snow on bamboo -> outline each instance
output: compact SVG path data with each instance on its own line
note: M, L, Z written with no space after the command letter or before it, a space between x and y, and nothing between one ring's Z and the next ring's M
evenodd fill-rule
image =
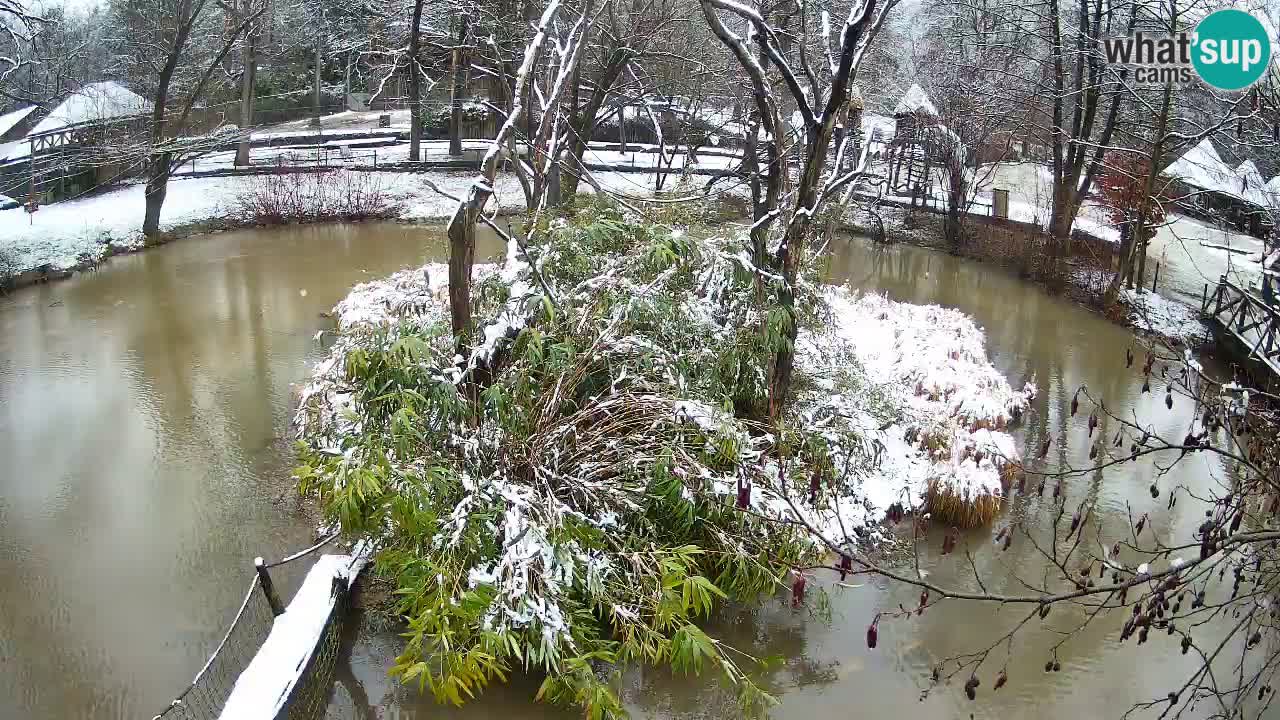
M760 488L751 502L773 516L803 516L832 541L859 528L874 530L893 503L921 510L931 488L971 502L983 497L998 501L1020 455L1007 427L1022 414L1036 390L1031 383L1016 389L986 360L984 334L966 314L947 308L899 303L877 294L857 295L843 288L827 287L820 291L832 320L824 331L801 333L798 343L798 368L815 379L818 391L799 397L797 410L812 428L839 418L861 438L873 470L860 475L858 496L817 509L805 508L782 493ZM333 311L342 337L305 390L296 422L303 427L322 418L339 425L347 402L340 378L344 357L358 341L350 338L408 320L418 324L445 321L447 266L436 263L357 286ZM735 263L750 271L747 257L723 252L700 274L699 285L680 306L713 338L726 332L709 308L721 299L725 275ZM753 438L722 411L690 398L673 403L675 418L708 429L740 434L747 452L759 458L769 438ZM529 290L520 276L521 263L512 256L504 266L478 265L477 279L499 275L502 281ZM585 284L594 294L610 283L627 284L624 278L608 273ZM631 336L615 340L614 349L639 348L656 351L643 338ZM739 491L735 477L716 477L715 491L731 497ZM833 379L852 370L859 378L853 383ZM359 425L347 421L340 431L353 432ZM768 461L763 472L778 474ZM644 288L626 286L638 294Z

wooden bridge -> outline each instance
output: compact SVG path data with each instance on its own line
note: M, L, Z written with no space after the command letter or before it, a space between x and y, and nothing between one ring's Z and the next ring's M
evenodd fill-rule
M1223 344L1223 348L1261 373L1260 381L1271 387L1280 386L1280 305L1271 305L1249 290L1241 287L1223 276L1211 295L1206 291L1201 310L1203 317Z

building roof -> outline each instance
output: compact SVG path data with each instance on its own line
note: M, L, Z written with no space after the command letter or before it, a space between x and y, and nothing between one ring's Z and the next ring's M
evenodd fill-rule
M1168 166L1163 174L1179 178L1188 184L1200 189L1239 196L1241 184L1234 171L1223 162L1210 140L1206 138Z
M8 113L0 116L0 137L2 137L34 111L38 108L32 105Z
M1268 199L1269 203L1271 207L1280 210L1280 175L1277 175L1264 186L1264 193Z
M1236 168L1235 172L1238 182L1237 186L1239 190L1237 194L1244 199L1262 207L1269 205L1266 189L1266 183L1255 163L1251 160L1245 160Z
M68 97L33 128L30 134L37 134L52 131L68 126L138 115L148 111L151 104L142 97L116 82L107 81L84 86Z
M938 112L924 91L919 84L913 84L899 101L893 110L895 115L916 113L921 112L927 115L936 116Z

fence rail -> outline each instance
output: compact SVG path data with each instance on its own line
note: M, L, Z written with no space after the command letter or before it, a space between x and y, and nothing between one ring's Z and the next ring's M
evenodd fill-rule
M247 668L270 633L274 620L284 611L271 588L269 570L306 557L335 541L339 535L335 533L307 548L270 563L256 559L254 570L247 570L248 585L242 601L221 639L193 679L162 711L153 716L152 720L212 720L219 718L223 705L241 674ZM313 714L289 714L292 719L314 718L321 709L314 698L326 696L325 690L310 687L318 679L323 680L324 676L314 674L307 680L306 701L302 703ZM326 636L316 655L318 663L322 661L332 665L336 650L327 646L335 641ZM323 673L325 668L317 667Z
M1238 351L1248 360L1259 363L1270 372L1272 382L1280 382L1280 310L1223 276L1211 296L1206 290L1201 312L1236 342Z

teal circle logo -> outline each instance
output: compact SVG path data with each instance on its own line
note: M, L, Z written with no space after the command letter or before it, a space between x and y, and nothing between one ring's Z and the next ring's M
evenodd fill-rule
M1209 14L1197 26L1191 61L1197 72L1206 83L1221 90L1239 90L1250 86L1264 74L1271 61L1271 43L1265 28L1257 18L1246 12L1234 9L1222 9Z

